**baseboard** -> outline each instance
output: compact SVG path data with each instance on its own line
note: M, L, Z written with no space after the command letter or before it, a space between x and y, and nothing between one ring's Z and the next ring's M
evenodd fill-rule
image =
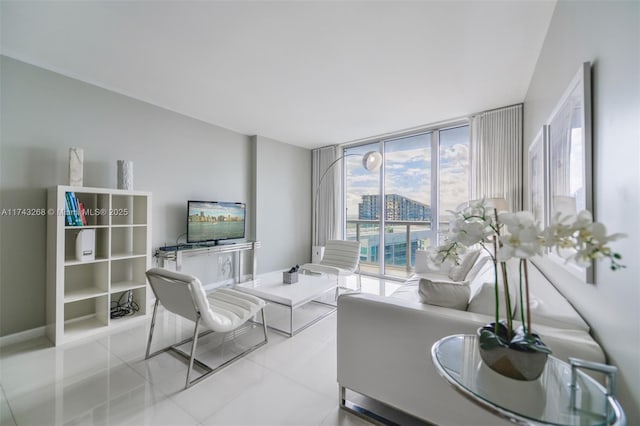
M46 336L46 326L42 326L36 328L0 337L0 348L40 337Z

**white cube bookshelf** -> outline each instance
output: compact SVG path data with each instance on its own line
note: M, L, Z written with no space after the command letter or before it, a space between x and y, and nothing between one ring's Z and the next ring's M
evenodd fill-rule
M115 326L125 325L148 314L151 295L146 280L145 271L151 267L151 194L147 192L85 187L58 186L48 190L47 249L47 335L56 345L86 337ZM76 260L75 242L79 231L85 229L95 229L95 259L87 261ZM67 226L65 218L66 192L73 192L80 203L84 204L87 226ZM134 315L110 319L110 308L130 289L133 294L133 299L140 308Z

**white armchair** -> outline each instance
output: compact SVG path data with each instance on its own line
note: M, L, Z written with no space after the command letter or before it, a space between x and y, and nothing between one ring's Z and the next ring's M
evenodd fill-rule
M153 268L145 272L156 298L146 351L145 359L152 357L169 350L179 355L187 360L189 364L186 378L185 389L209 376L230 363L268 342L264 310L265 302L257 297L231 289L225 288L218 289L211 293L207 294L197 277L160 268ZM213 332L225 333L238 329L260 311L262 312L262 326L264 334L264 340L230 359L217 367L213 368L196 359L195 354L198 338ZM160 302L169 311L190 320L195 323L193 336L180 342L150 354L151 345L158 308ZM190 376L194 363L206 372L190 382ZM193 340L190 355L178 348L178 347ZM198 332L201 323L208 329L200 334Z
M335 240L331 240L326 242L324 254L322 260L318 263L309 263L301 265L300 268L303 272L308 271L314 273L322 273L336 276L337 282L340 277L355 275L357 276L357 289L361 290L361 285L360 266L359 262L360 256L360 241Z

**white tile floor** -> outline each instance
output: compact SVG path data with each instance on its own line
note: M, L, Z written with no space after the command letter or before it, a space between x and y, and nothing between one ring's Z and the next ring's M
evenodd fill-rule
M0 415L1 425L238 425L365 425L369 423L338 408L338 387L336 381L336 317L335 313L291 338L269 332L269 343L190 388L183 391L187 365L167 352L145 361L144 355L150 321L139 322L135 327L97 336L91 339L56 347L43 337L0 349ZM228 342L209 334L198 345L198 354L204 361L212 364L260 340L262 329L257 327ZM164 312L157 319L154 349L179 341L192 333L192 323ZM363 278L363 291L389 294L399 283Z

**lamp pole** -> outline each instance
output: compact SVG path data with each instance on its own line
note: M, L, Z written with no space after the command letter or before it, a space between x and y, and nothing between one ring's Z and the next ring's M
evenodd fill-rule
M314 243L318 242L319 227L318 222L318 204L319 192L323 181L328 173L333 167L336 164L341 160L347 157L354 156L358 156L361 154L355 153L345 154L332 161L322 174L316 187L314 199L314 219L315 239ZM368 171L374 171L378 169L382 162L382 155L377 151L369 151L363 155L363 167Z

